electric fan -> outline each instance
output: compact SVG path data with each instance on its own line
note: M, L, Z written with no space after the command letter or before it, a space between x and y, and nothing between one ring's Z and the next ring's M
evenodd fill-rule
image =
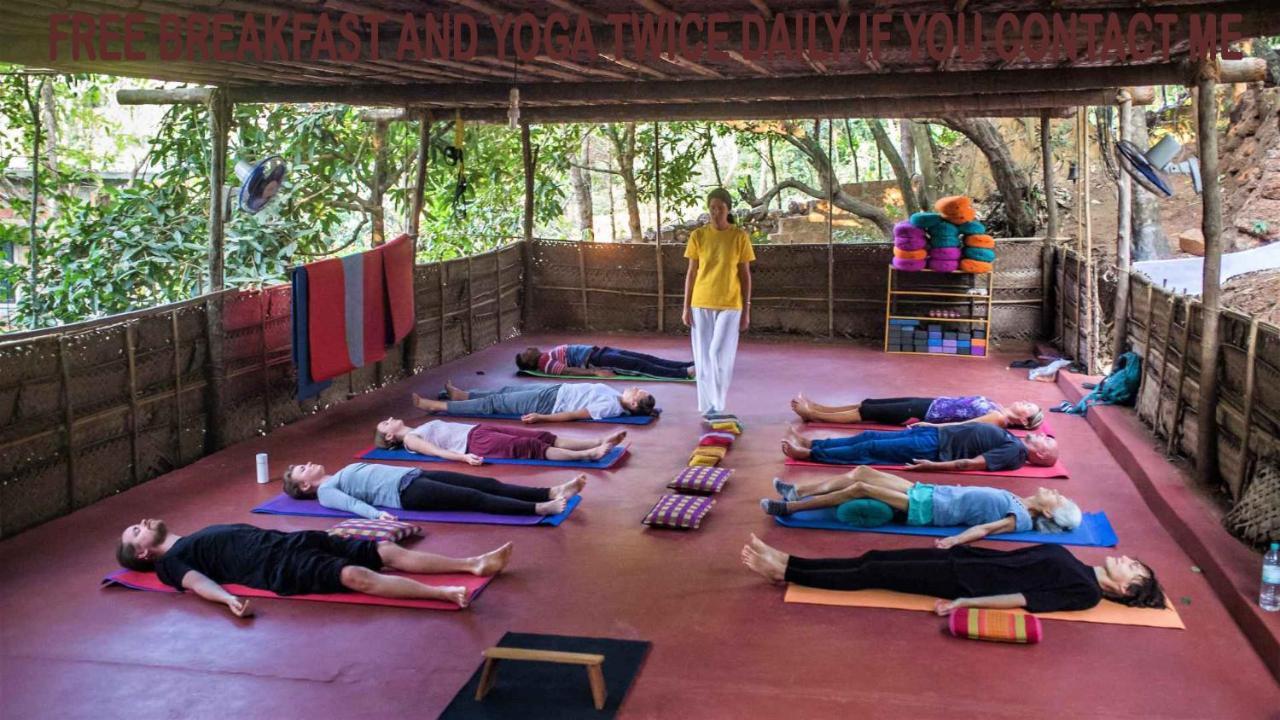
M1164 169L1182 147L1172 135L1166 135L1145 153L1132 142L1125 140L1118 141L1115 145L1115 153L1118 164L1133 180L1157 197L1166 198L1172 197L1174 193L1164 173Z

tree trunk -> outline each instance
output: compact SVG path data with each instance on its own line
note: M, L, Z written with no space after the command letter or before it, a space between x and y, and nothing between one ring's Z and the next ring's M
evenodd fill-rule
M887 133L881 120L869 118L866 122L874 137L881 156L888 159L895 176L904 200L904 212L909 215L913 213L919 208L915 194L912 189L910 179L910 172L902 156L892 142ZM884 179L881 171L880 178Z
M709 124L704 126L704 137L706 145L706 151L711 160L716 181L716 187L723 187L723 181L715 152L713 135Z
M915 174L916 170L915 155L915 136L913 126L916 124L907 119L899 120L900 151L905 166L908 177Z
M1135 182L1132 189L1132 258L1134 262L1170 257L1170 245L1160 220L1159 199ZM1130 121L1132 142L1140 148L1148 148L1150 141L1146 113L1144 109L1136 106L1131 113Z
M594 241L594 232L593 199L590 173L585 168L591 166L590 151L590 134L583 137L580 150L579 162L570 166L570 177L577 209L578 226L581 239L585 241Z
M1029 176L1016 165L996 127L989 119L947 117L943 120L949 127L963 134L978 147L986 159L997 187L1005 204L1008 223L1006 230L1012 237L1031 237L1037 232L1037 215L1031 203Z
M636 123L624 123L620 130L618 125L611 125L606 128L606 136L610 141L620 177L623 183L624 197L627 208L629 229L632 242L642 242L643 238L639 207L639 193L635 170L636 142Z
M921 207L927 210L932 209L938 196L939 185L937 164L933 152L933 147L929 125L925 123L911 123L911 130L916 154L919 160L919 164L922 180L918 193L918 199Z

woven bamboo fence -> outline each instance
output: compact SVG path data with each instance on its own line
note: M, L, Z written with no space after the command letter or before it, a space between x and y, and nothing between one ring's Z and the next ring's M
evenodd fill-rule
M647 244L536 241L532 247L528 310L531 329L649 332L659 331L659 306L665 332L683 332L681 309L687 262L683 257L684 245L662 245L662 290L659 294L658 246ZM883 338L887 267L893 255L890 244L768 245L755 247L757 259L752 266L753 291L752 332L879 340ZM992 337L1008 346L1026 345L1041 336L1043 283L1042 239L1007 239L999 241Z
M194 461L224 445L258 435L417 372L494 344L519 333L524 269L523 245L517 243L477 256L419 266L415 270L416 327L410 338L389 350L386 359L338 378L320 397L300 403L294 399L296 381L291 362L289 286L249 291L228 291L183 302L37 332L13 334L0 339L0 537L6 537L82 507ZM221 301L223 325L211 344L209 307ZM210 346L220 346L222 363L212 362Z
M1218 490L1232 509L1225 519L1226 527L1243 540L1255 545L1280 540L1280 329L1229 309L1219 312L1220 326L1218 408L1216 415ZM1098 288L1102 318L1109 321L1114 313L1114 292L1116 281L1128 281L1131 294L1126 324L1128 347L1143 358L1143 376L1136 413L1164 443L1167 452L1196 461L1196 438L1203 419L1197 416L1203 310L1200 300L1169 292L1137 273L1113 281L1114 271L1104 274ZM1065 338L1063 349L1084 347L1083 332L1074 326L1077 292L1076 271L1083 263L1074 251L1058 248L1054 254L1058 338Z

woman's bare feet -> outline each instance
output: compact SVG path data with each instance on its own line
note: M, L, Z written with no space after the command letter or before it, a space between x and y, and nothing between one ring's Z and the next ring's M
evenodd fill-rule
M550 488L550 495L551 499L562 499L567 500L575 496L581 492L587 481L587 474L579 474L571 480L560 485Z
M757 553L785 567L789 559L789 555L766 544L753 533L750 535L749 546L753 548Z
M441 600L454 603L461 608L466 608L469 604L469 594L466 587L458 586L438 586L437 589L442 595Z
M628 433L624 430L620 430L603 438L601 442L616 445L622 443L625 439Z
M456 386L450 381L446 381L445 388L450 400L465 400L469 399L469 392L461 389Z
M690 366L687 370L687 376L690 378L696 378L696 366Z
M790 441L793 444L807 449L811 448L812 440L800 434L799 433L794 426L788 426L787 430L786 439Z
M513 550L513 544L509 542L496 549L471 559L472 563L471 574L479 576L490 576L495 575L502 571L508 563Z
M562 497L560 498L554 498L545 502L537 503L535 507L535 513L543 516L559 514L565 510L567 503L567 499Z
M615 443L607 442L586 451L587 457L591 460L598 460L602 458L610 452L616 446Z
M422 397L416 393L412 393L412 400L415 408L432 413L437 413L447 411L447 404L443 401L427 399Z
M790 401L791 409L806 422L812 420L813 407L811 402L800 393Z
M749 544L742 547L741 556L742 562L750 569L773 583L782 583L785 576L785 568L772 559L760 554Z
M797 460L810 460L811 452L808 448L796 446L787 440L781 441L782 452L788 457Z

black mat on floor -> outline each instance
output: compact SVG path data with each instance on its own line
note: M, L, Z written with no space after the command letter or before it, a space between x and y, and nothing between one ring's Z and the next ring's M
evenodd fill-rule
M443 720L484 720L550 718L569 720L577 718L606 719L615 716L651 645L649 642L612 639L508 632L499 642L501 646L605 655L603 670L608 696L603 710L595 710L585 667L539 662L500 661L497 681L483 701L478 702L474 699L484 661L439 717Z

